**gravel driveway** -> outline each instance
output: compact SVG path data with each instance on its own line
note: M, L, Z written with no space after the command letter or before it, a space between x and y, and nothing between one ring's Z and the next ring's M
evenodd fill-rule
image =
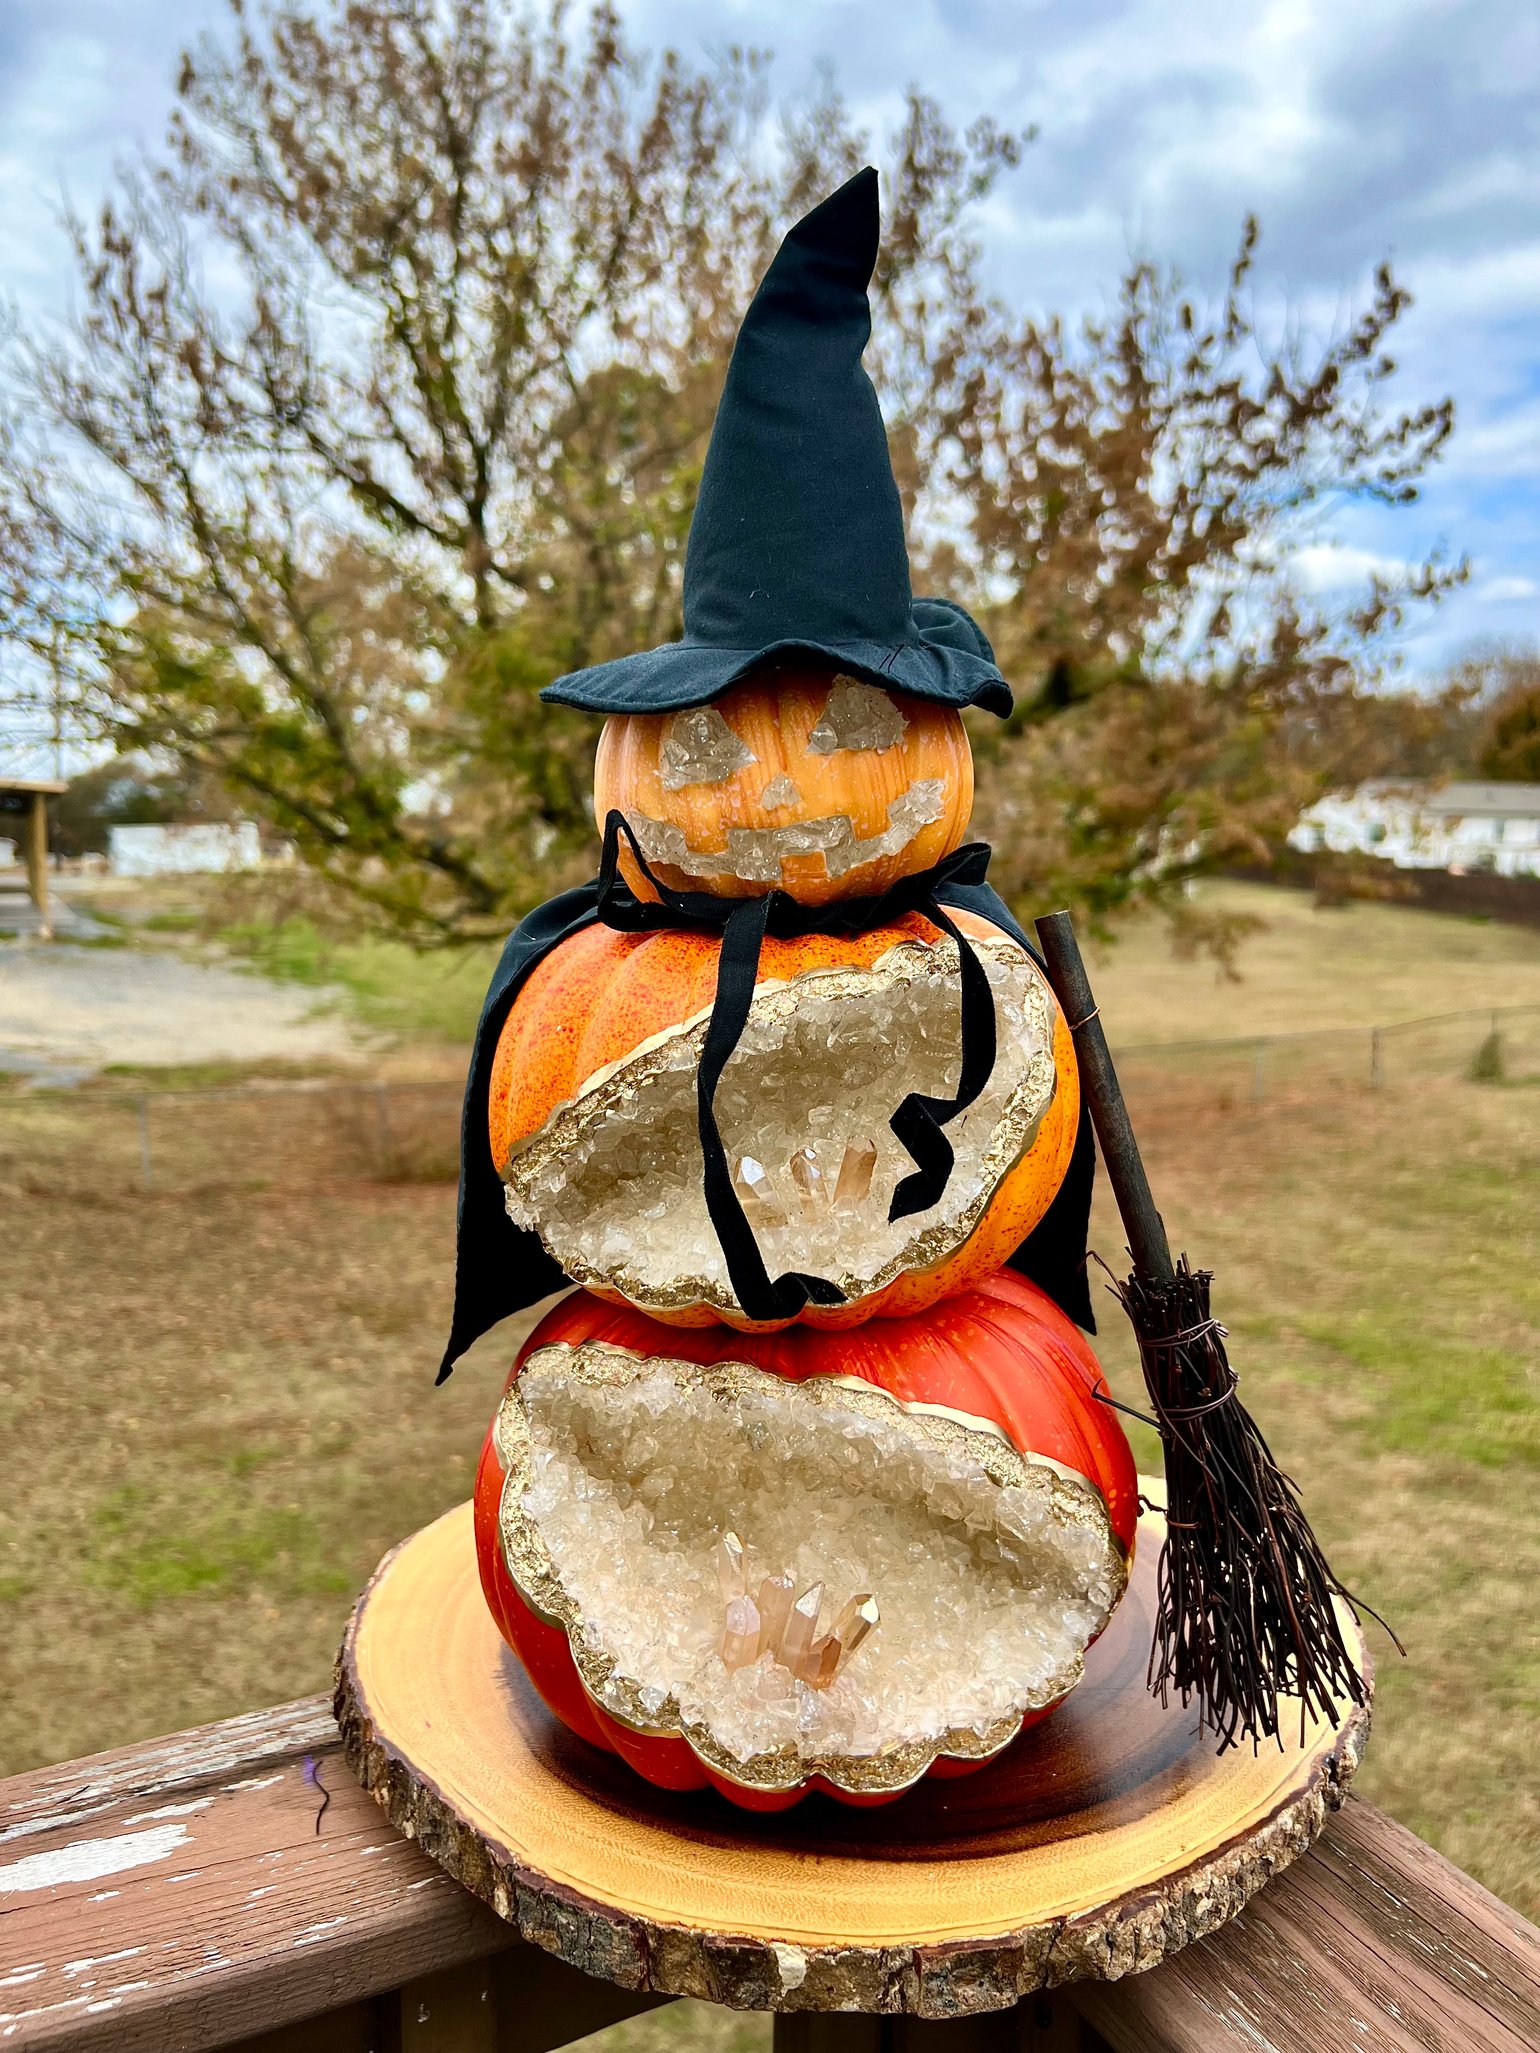
M344 1059L364 1052L361 1038L343 1017L315 1012L328 995L311 987L286 986L229 968L192 961L169 951L77 947L64 943L0 945L0 1067L41 1072L92 1071L109 1064L160 1065L280 1059L297 1062Z

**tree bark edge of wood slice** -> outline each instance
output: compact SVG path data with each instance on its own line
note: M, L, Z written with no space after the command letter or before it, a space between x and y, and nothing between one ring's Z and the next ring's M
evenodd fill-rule
M1157 1513L1142 1520L1128 1597L1088 1659L1086 1679L1054 1714L977 1775L926 1784L883 1809L851 1810L819 1797L770 1817L738 1811L708 1792L671 1796L568 1732L547 1712L501 1639L480 1594L467 1504L424 1528L386 1556L357 1604L338 1657L335 1708L347 1761L392 1823L527 1939L587 1973L625 1987L751 2009L906 2013L935 2020L1001 2009L1041 1989L1139 1972L1221 1925L1312 1843L1341 1802L1367 1742L1370 1708L1345 1706L1339 1727L1314 1727L1304 1747L1214 1755L1212 1735L1194 1745L1195 1714L1150 1699L1143 1680L1161 1527ZM1117 1864L1087 1897L1087 1863L1106 1845L1115 1861L1168 1831L1166 1856L1144 1846L1137 1875ZM951 1896L952 1922L920 1911ZM1127 1736L1116 1759L1102 1745L1115 1727ZM780 1896L785 1914L767 1924L763 1906ZM1054 1877L1062 1857L1078 1874Z

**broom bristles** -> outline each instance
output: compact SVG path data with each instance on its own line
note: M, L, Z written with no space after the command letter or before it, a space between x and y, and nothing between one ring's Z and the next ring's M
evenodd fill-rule
M1184 1254L1169 1285L1135 1273L1115 1289L1133 1325L1164 1449L1167 1486L1167 1537L1159 1568L1156 1628L1149 1683L1164 1704L1174 1688L1184 1705L1197 1698L1202 1722L1217 1734L1222 1752L1244 1739L1281 1741L1280 1712L1284 1697L1298 1702L1301 1744L1310 1715L1338 1725L1344 1703L1363 1704L1366 1685L1345 1639L1337 1600L1358 1608L1327 1562L1287 1478L1239 1398L1222 1327L1210 1314L1210 1272L1193 1270Z

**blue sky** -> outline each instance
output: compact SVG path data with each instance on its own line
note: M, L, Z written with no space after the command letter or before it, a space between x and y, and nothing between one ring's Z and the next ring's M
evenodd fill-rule
M828 63L858 118L880 132L896 118L905 84L919 80L963 120L983 111L1042 133L982 223L995 282L1021 304L1062 312L1100 305L1132 252L1173 261L1196 285L1218 282L1247 209L1262 216L1264 296L1308 327L1340 323L1386 254L1417 299L1399 346L1406 400L1454 393L1460 414L1454 443L1418 506L1405 510L1347 508L1305 560L1304 574L1325 591L1358 577L1377 560L1414 558L1436 543L1473 558L1472 582L1406 644L1409 669L1427 673L1483 640L1540 640L1540 8L1522 0L1109 0L621 0L633 36L647 46L669 41L698 57L733 41L775 48L779 89L798 92ZM69 279L55 217L61 188L89 212L119 159L162 136L178 52L192 37L224 20L222 0L9 0L0 11L0 288L33 315L65 303Z

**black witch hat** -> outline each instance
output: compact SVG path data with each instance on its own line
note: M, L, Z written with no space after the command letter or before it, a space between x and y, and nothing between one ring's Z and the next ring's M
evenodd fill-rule
M872 327L867 288L876 259L880 227L877 173L867 167L792 228L769 267L740 329L717 413L691 528L684 572L682 640L566 675L545 688L544 698L602 713L660 712L697 705L716 697L766 659L817 655L864 679L957 707L976 704L1007 715L1013 700L985 635L953 601L912 598L902 512L877 398L861 360Z

